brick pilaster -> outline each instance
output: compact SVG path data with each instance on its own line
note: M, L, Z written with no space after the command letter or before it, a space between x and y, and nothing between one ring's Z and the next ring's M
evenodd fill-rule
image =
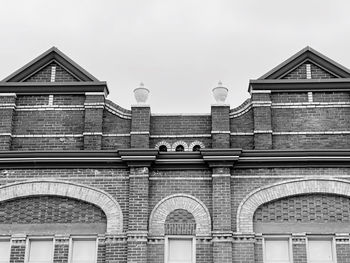
M12 93L7 93L9 94L0 94L0 151L9 151L11 148L12 135L13 117L16 104L16 94Z
M133 105L131 109L132 110L131 131L131 148L149 148L150 123L150 116L151 112L150 107L149 105Z
M229 105L223 104L215 104L211 106L212 129L211 134L212 132L212 148L229 148L230 146L230 137L229 116Z
M68 262L69 250L69 236L57 235L55 236L54 249L54 254L53 263L64 263Z
M272 149L272 131L271 108L271 100L269 91L258 91L260 92L255 91L252 95L252 101L254 117L254 145L255 149Z
M127 242L128 244L128 262L142 262L147 263L147 250L148 208L149 182L149 171L148 167L131 167L130 170L129 193L129 211L128 234Z
M23 263L25 260L26 240L26 236L24 235L13 235L11 238L11 246L10 259L10 263Z
M235 235L233 238L233 255L232 262L235 263L255 263L260 261L255 261L255 239L253 235L246 234L248 235Z
M105 95L104 93L94 93L86 93L86 97L84 105L85 109L85 113L84 134L83 132L84 138L84 149L93 150L97 150L101 149L102 145L102 134L103 114Z
M213 214L212 218L213 224L213 263L219 263L232 262L232 241L231 218L231 198L230 175L230 168L227 167L223 168L217 167L213 169L212 180L213 188L213 192L212 196L213 200Z
M98 249L98 256L100 251L104 249L105 251L105 261L104 261L99 258L97 262L114 263L123 263L128 262L127 259L127 250L126 237L114 235L107 235L105 239L103 239L99 240ZM105 246L103 249L103 243L105 243L104 246Z
M349 234L338 234L335 239L336 243L336 253L337 263L349 263L350 261L350 238Z
M304 235L293 235L292 238L292 244L293 258L293 262L296 263L307 263L306 241L306 236Z

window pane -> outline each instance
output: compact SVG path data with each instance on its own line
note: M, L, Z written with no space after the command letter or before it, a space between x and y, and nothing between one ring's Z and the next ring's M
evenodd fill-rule
M75 263L85 263L95 262L96 258L96 240L73 240L72 255L72 262Z
M30 263L41 262L52 262L53 250L53 241L51 240L30 240L29 256L28 258Z
M192 239L169 239L168 248L168 262L170 263L177 262L192 262Z
M8 240L0 240L0 262L9 262L10 256L10 241Z
M289 241L286 239L271 239L269 240L265 240L265 257L268 262L288 262L290 261L289 256Z
M308 240L309 258L310 261L318 261L322 262L333 261L332 245L332 241L330 240Z

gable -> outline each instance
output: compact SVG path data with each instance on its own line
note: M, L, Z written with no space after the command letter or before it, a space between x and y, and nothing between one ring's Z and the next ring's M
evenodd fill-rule
M345 78L350 78L350 70L332 60L320 53L309 47L306 47L264 75L258 79L262 80L285 79L322 79Z
M332 73L309 61L305 61L300 65L293 69L288 73L281 77L281 79L326 79L339 78L339 77Z
M3 80L1 82L78 82L98 82L99 80L93 76L80 66L59 50L55 46L42 54Z

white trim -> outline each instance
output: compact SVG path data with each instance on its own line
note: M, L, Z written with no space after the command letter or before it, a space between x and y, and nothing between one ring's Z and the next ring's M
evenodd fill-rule
M175 180L187 181L198 180L198 181L203 180L203 181L206 180L210 181L213 179L209 177L156 177L151 176L150 175L149 180L170 180L168 181Z
M80 236L72 235L74 236L70 236L69 241L69 246L68 259L68 263L72 263L73 249L73 244L74 240L94 240L95 242L95 261L93 262L97 262L98 258L98 240L96 236Z
M212 174L212 177L231 177L231 174Z
M314 131L307 131L305 132L272 132L273 135L337 135L350 134L350 131Z
M150 108L150 105L148 104L141 103L139 104L132 104L131 107L133 108L137 107L136 108L138 107L139 108Z
M155 145L155 148L159 150L160 146L164 146L163 145L167 147L167 151L171 151L172 147L171 149L171 144L167 142L164 140L163 140L159 142Z
M235 118L240 116L246 113L250 110L251 110L252 106L252 103L251 102L242 108L238 110L230 112L230 118Z
M129 137L132 135L128 134L102 134L103 137Z
M176 117L183 116L189 116L187 117L196 116L208 116L208 117L212 115L209 113L152 113L151 116L156 116L154 117L161 116L170 116L168 117L172 116Z
M7 258L7 262L10 262L11 250L12 243L11 241L11 237L9 236L5 237L0 237L0 242L8 242L8 248L9 246L8 250L9 249L6 253Z
M310 263L318 263L310 260L309 245L310 239L313 240L326 240L331 241L332 256L333 260L332 263L337 263L337 259L336 246L335 238L332 234L332 236L328 235L308 235L306 238L306 254L307 262ZM323 261L326 263L327 263L327 261Z
M260 94L258 93L264 93L262 94L267 93L269 93L267 94L271 93L271 90L252 90L251 92L252 94L256 93Z
M52 95L49 95L49 99L48 104L49 106L53 106L54 95L50 94Z
M345 108L350 107L350 102L316 102L312 101L314 102L305 102L285 103L272 103L272 108Z
M233 136L253 136L254 134L254 132L231 132L230 135Z
M274 132L271 130L254 130L254 134L269 134Z
M262 239L262 243L263 261L265 263L271 263L273 262L268 262L266 258L266 239L269 240L277 239L278 240L283 240L288 241L288 249L289 263L293 263L293 247L292 243L291 236L287 235L270 235L272 236L266 235L266 236L264 235Z
M132 131L131 130L130 135L148 135L151 133L148 131Z
M24 263L30 263L29 258L30 254L30 250L31 246L30 244L33 240L40 241L52 241L52 254L51 263L54 261L55 243L55 241L54 236L49 235L47 236L29 236L26 240L25 257ZM35 261L34 263L36 263Z
M228 107L231 105L229 104L221 103L217 103L215 104L211 104L211 107Z
M211 137L211 134L191 134L175 135L168 135L164 134L166 135L150 135L150 138L186 138L199 137L197 138L202 137Z
M190 236L182 235L166 235L164 241L164 261L165 263L169 263L168 259L169 245L169 238L172 239L176 240L177 239L192 240L192 258L191 263L195 263L196 261L196 240L195 236L188 235Z
M31 134L29 135L11 135L12 137L17 138L50 138L67 137L82 137L85 135L81 134L39 134L35 135Z
M126 113L119 110L107 102L106 101L105 106L106 110L113 114L114 115L115 115L121 118L126 119L131 119L131 113Z
M224 131L215 130L211 131L211 134L230 134L230 131Z
M309 64L306 64L306 79L312 79L311 64L307 63Z
M3 96L10 96L17 97L17 94L15 93L0 93L0 97Z
M189 149L188 150L188 145L185 141L179 140L181 141L177 141L173 143L171 149L172 151L176 151L176 147L180 145L182 145L184 147L184 151L188 151Z
M308 95L308 101L309 103L313 103L313 92L309 92L307 93Z
M84 131L83 136L96 136L94 135L98 136L102 136L102 132L85 132Z
M51 69L50 83L51 82L55 82L56 74L56 66L52 66Z
M101 96L101 95L105 97L106 93L105 95L105 92L85 92L85 96Z

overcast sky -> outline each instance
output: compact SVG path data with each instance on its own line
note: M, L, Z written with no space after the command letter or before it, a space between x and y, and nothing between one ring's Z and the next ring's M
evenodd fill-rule
M0 79L2 79L51 47L55 46L100 80L107 81L110 92L108 98L127 109L134 103L133 90L142 81L150 91L149 103L153 113L210 113L210 105L214 102L211 91L220 79L229 90L228 102L232 108L241 104L249 95L247 91L249 79L256 79L303 48L308 45L346 67L350 67L350 1L304 0L285 1L277 0L143 0L61 0L57 1L45 0L0 0L1 5L0 28Z

